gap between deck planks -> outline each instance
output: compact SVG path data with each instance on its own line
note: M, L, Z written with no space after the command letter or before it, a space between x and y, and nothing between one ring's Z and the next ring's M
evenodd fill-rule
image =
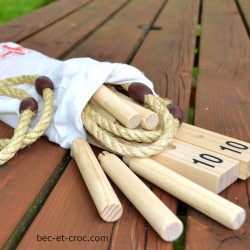
M199 68L197 90L195 116L195 125L248 142L250 141L250 119L249 115L250 105L249 96L250 50L249 38L240 15L236 6L235 1L218 0L203 0L202 11L200 54L199 55ZM220 194L225 198L245 208L247 213L247 219L242 228L236 231L232 231L225 228L192 209L189 210L188 225L186 244L186 249L239 249L244 250L250 248L250 223L249 219L250 213L249 209L250 199L249 195L250 185L249 180L245 181L239 180Z
M241 139L247 139L247 137L239 131L237 135L236 131L237 132L235 129L231 130L228 131L223 128L227 123L227 121L225 124L225 121L221 121L216 124L212 125L216 127L210 127L210 129L212 128L217 131L224 133L228 133L228 134L232 133L233 135L234 136ZM101 50L101 48L94 52L93 54L95 57L95 53L99 53L100 51L104 52L100 57L102 58L100 59L105 59L109 52L110 54L111 52L110 60L113 60L112 55L112 51L114 52L111 47L111 50L110 47L111 46L106 47L104 42L104 50ZM143 231L140 231L139 236L140 238L136 241L135 246L137 246L141 244L141 241L145 240L145 238L143 238L143 236L145 232L142 226L140 225L144 224L144 222L141 218L141 221L139 221L139 229ZM200 224L199 225L203 223L206 224L208 224L212 221L208 221L207 218L201 215L200 214L201 219L200 219L201 221L198 220L196 223ZM196 228L192 227L192 225L197 226L196 224L191 224L191 234L195 235L195 238L197 233L200 229L200 227ZM117 47L117 54L121 53L119 51L119 42L118 40L114 48L115 50ZM86 52L83 48L82 53L83 54L77 54L80 56L85 56L85 54L89 53L86 49ZM121 225L115 225L115 228L111 228L113 229L110 231L114 230L113 234L117 233L117 231L116 227L121 227ZM155 245L157 241L158 243L158 237L157 235L153 236L155 237L154 241L150 241L153 242ZM86 41L90 46L87 48L91 48L91 42L90 43L92 36ZM204 238L202 239L208 240L203 243L205 243L211 240L209 237L214 237L214 235L210 235L208 238ZM148 38L149 40L151 33L152 35L154 31L157 34L158 31L156 30L150 32ZM194 219L200 216L197 216L197 213L195 213L195 217L191 216L190 218L191 218L190 220ZM97 34L96 32L97 36L99 32L104 29L105 25L104 27L100 27L100 31L99 29ZM100 42L96 37L94 40L97 39L96 41L97 41L95 45L97 46ZM240 184L237 189L239 190L242 189L242 185ZM230 80L231 74L230 72L228 75L228 80ZM245 96L243 99L244 103L245 102L244 98L247 97L247 92L245 92ZM187 241L187 243L191 242L190 245L194 244L194 242L190 241ZM162 244L162 248L166 247L166 246L163 242ZM230 114L226 114L225 118L226 117L230 117ZM155 78L155 73L151 73L153 78L154 76ZM72 48L68 44L64 46L69 46L68 49ZM140 52L139 50L139 54L142 49L143 51L144 46L142 46ZM166 68L170 65L165 64L164 65ZM243 116L244 117L243 121L245 121L246 118L244 114ZM204 230L201 230L201 231L204 237ZM124 43L125 44L127 45L126 37ZM160 91L162 87L158 87L158 84L157 86ZM129 223L125 224L129 227L130 224ZM211 243L209 242L208 246L212 245L213 243L209 244ZM135 59L132 63L136 62L136 56ZM206 125L208 124L203 124L204 127L208 126ZM158 195L161 195L161 193L158 189L159 193ZM218 230L222 229L221 228L219 225ZM104 31L104 33L107 33L109 31ZM223 75L222 78L219 80L222 81L223 79ZM147 238L147 242L145 244L149 242L150 242ZM174 1L169 1L169 2L167 5L171 2L173 2ZM65 179L66 173L63 176ZM122 228L119 229L121 230L120 232L122 233ZM126 57L126 53L124 53L125 58ZM206 77L204 81L207 82ZM231 239L237 241L235 240L237 239L233 238ZM32 44L30 44L30 47L32 47ZM98 58L99 54L96 58L97 60ZM123 62L127 60L121 60ZM203 237L201 235L200 237L201 239ZM234 185L234 186L239 184L238 183ZM111 37L110 39L110 44L111 42ZM163 73L158 73L159 75ZM236 122L235 124L238 126L238 125ZM191 213L193 214L193 209ZM135 221L132 221L132 225L133 223ZM230 238L231 236L229 235L228 237ZM175 96L174 100L176 97L176 95L173 96ZM184 108L187 106L184 105L182 106L185 106ZM198 124L199 124L199 122L195 123ZM121 237L120 240L123 240ZM50 205L51 206L52 206L51 202ZM38 224L34 224L35 226ZM232 241L228 241L226 242L230 242ZM206 248L204 249L208 249L210 248ZM126 16L125 14L124 19ZM243 105L243 101L242 104L240 105ZM215 227L217 228L216 224ZM94 47L92 47L92 48L96 48ZM169 49L169 48L170 47L166 48ZM198 74L201 75L201 74L202 73ZM208 78L209 80L211 79L209 78ZM215 109L217 108L215 107L214 107ZM237 111L238 110L234 111L237 112ZM43 211L42 209L41 213ZM132 218L130 217L129 217L130 219ZM135 235L135 234L136 233L132 234ZM119 243L120 242L116 243L119 244ZM83 45L85 44L84 42ZM147 73L146 74L148 77ZM200 116L195 116L198 117ZM220 126L223 125L222 127ZM71 171L73 170L68 170ZM39 216L38 219L40 218ZM132 227L135 228L137 227ZM90 31L89 33L91 33ZM89 40L89 44L88 42ZM46 47L45 45L44 47ZM172 48L171 46L170 48ZM110 49L110 51L108 50ZM106 56L105 54L106 52ZM120 55L116 55L118 56ZM175 56L174 54L173 56ZM109 60L108 58L107 60ZM142 67L144 67L143 65ZM150 71L151 69L148 71ZM225 74L227 74L226 72ZM201 108L200 110L202 110ZM57 192L59 192L58 190ZM189 240L189 238L187 239ZM211 249L213 249L212 247ZM57 51L56 52L57 54ZM179 71L179 68L178 69ZM214 71L213 72L214 74ZM149 77L150 79L150 76ZM178 98L177 99L178 101ZM237 137L238 136L240 137ZM223 232L224 234L224 231ZM118 238L119 240L119 237Z
M239 10L239 12L241 15L243 22L248 33L248 36L250 36L250 2L247 0L235 0Z
M0 213L2 223L6 226L2 229L0 235L0 247L4 244L23 216L25 217L25 212L29 210L29 207L34 199L49 177L57 167L66 152L66 150L56 145L51 143L46 139L40 139L29 148L22 150L0 170L1 187L0 198L2 202ZM95 29L95 25L99 25L115 12L123 5L125 1L121 0L112 5L112 8L102 9L106 13L102 20L98 15L97 20L87 32L91 32ZM53 18L47 20L43 28L49 27L54 24L54 20L59 20L68 13L64 10L60 12L55 11L55 6L51 4L50 8L46 7L47 14L53 16ZM30 26L31 20L42 14L40 9L36 12L31 13L27 16L21 17L21 21L25 20L30 22L23 25L28 29ZM11 137L13 130L1 122L1 137ZM26 224L19 233L14 232L15 238L18 234L17 242L28 227ZM10 33L4 33L6 29L5 25L0 25L1 37L6 36ZM18 19L12 22L7 23L7 27L11 27L15 28L17 26ZM80 6L77 1L71 2L75 9L82 5L82 0ZM8 244L16 244L16 243L12 236ZM63 4L67 7L67 1L62 0ZM69 7L67 12L71 14L72 8ZM34 22L36 28L40 29L35 20ZM58 5L60 1L54 3L57 9ZM15 211L9 216L8 217L9 211ZM20 33L22 33L23 28L21 25ZM20 37L11 41L16 42ZM93 13L92 11L89 13L90 17ZM59 33L65 30L58 30ZM49 54L49 48L46 53ZM16 190L20 191L17 194ZM32 34L35 33L33 29ZM47 47L43 45L40 47Z
M1 33L0 42L12 41L19 42L19 43L23 40L46 28L48 26L53 24L62 19L67 15L76 11L83 6L88 3L92 1L92 0L60 0L55 2L54 2L42 7L37 10L25 15L8 22L0 25Z
M183 6L180 1L168 1L163 10L161 22L162 30L157 30L149 32L147 39L151 39L150 45L154 44L152 41L158 42L162 49L167 54L157 53L152 48L152 55L148 54L150 60L135 59L147 72L148 77L164 74L167 68L170 75L172 71L172 80L183 72L188 75L182 82L188 86L178 94L173 96L178 103L177 95L182 100L188 99L190 91L188 89L191 84L192 57L195 43L196 18L192 14L197 14L198 6L198 1L190 1ZM102 60L126 62L128 57L136 46L145 32L137 27L142 24L153 25L152 21L159 10L167 1L159 1L153 3L149 1L132 1L121 10L108 22L94 33L78 48L83 51L76 49L77 57L86 56L91 52L93 58ZM76 167L73 161L72 161L46 203L25 236L19 247L20 249L30 247L35 245L42 247L44 244L36 242L36 234L40 232L45 234L48 232L60 233L63 225L72 225L79 222L79 212L75 211L75 205L78 201L78 196L71 193L70 190L64 194L61 201L60 210L53 213L54 209L53 199L56 199L61 193L60 186L62 182L65 187L72 182L69 171L77 171L71 169ZM113 229L111 230L110 226L103 228L103 235L106 232L113 237L110 247L113 249L122 245L129 247L139 248L148 246L150 248L157 244L162 249L171 249L171 244L163 242L159 237L145 222L143 218L135 212L133 208L125 198L123 203L125 207L124 218L115 224ZM52 53L52 47L50 47L51 39L45 36L43 45L37 42L36 38L32 41L32 37L28 39L29 47L40 50L48 48L47 53ZM176 212L176 199L163 192L159 188L154 188L154 192L171 208ZM162 79L155 79L156 89L165 96L166 90L162 91L166 83L171 89L171 82L166 81L165 77ZM154 57L159 58L164 62L161 67L155 67L154 72L149 71L153 67ZM180 10L177 26L167 26L168 21L174 22L175 18L172 14ZM172 51L174 45L177 49L172 52L171 58L176 64L171 72L171 60L165 61L168 57L167 52ZM73 45L65 43L65 45L55 52L59 56ZM44 219L46 215L54 217L47 220L56 220L59 224L44 224ZM187 24L191 27L188 29L189 40L183 39L187 34L182 33ZM178 58L180 52L189 54L188 60L184 63L185 56ZM172 37L167 43L163 42L166 37L167 30ZM138 53L148 53L148 50L142 46ZM62 40L61 36L54 38L54 43L58 42ZM85 208L87 213L92 211L82 205L81 214ZM84 198L87 203L91 203L87 194ZM82 233L81 227L73 229L80 233ZM159 32L159 37L154 37L154 32ZM73 182L73 190L78 187ZM180 32L175 37L176 29ZM133 17L133 20L126 18L129 16ZM88 247L93 249L93 243ZM53 24L50 28L50 32L52 32ZM166 33L161 35L163 29ZM71 199L73 204L68 204ZM103 224L98 224L101 229ZM179 38L177 44L175 38ZM141 15L146 12L148 15ZM84 186L80 178L81 185ZM70 53L68 57L73 56ZM122 25L126 22L126 26ZM120 28L124 26L124 30ZM39 36L39 33L34 37Z

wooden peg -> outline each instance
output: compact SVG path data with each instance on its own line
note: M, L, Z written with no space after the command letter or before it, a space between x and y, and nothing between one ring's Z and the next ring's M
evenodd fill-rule
M239 162L233 159L216 153L187 143L176 139L174 139L169 147L160 153L160 154L150 157L154 160L162 164L184 176L204 187L215 193L219 193L234 182L236 181L238 175L239 167Z
M104 221L111 222L118 220L121 216L123 210L121 204L116 195L112 187L102 169L91 148L87 142L82 139L78 138L73 141L71 148L74 157L84 180L88 189L97 209L100 216Z
M183 123L179 129L177 134L175 138L197 146L214 152L234 159L240 162L240 167L238 175L238 178L245 180L250 176L250 143L245 142L223 135L204 129L191 125Z
M176 239L182 234L183 226L181 222L148 187L115 155L104 151L103 153L98 156L98 158L105 172L125 195L137 209L144 217L155 230L165 241L172 241Z
M141 118L138 112L137 112L133 109L120 98L110 90L106 87L103 85L93 94L92 99L96 101L100 106L114 117L126 127L132 129L136 128L140 123L141 122Z
M189 205L210 217L225 226L231 229L235 230L239 229L245 220L246 214L245 210L237 205L208 190L177 173L157 162L149 158L124 158L124 161L128 164L132 171L174 196Z
M116 121L116 119L106 111L97 104L95 100L91 99L89 103L90 106L93 110L101 115L109 121L115 123Z
M122 99L135 110L140 114L141 118L140 128L141 127L147 130L152 130L156 128L158 124L159 120L159 119L157 114L151 110L147 109L142 106L138 104L130 98L126 96L115 90L111 90Z

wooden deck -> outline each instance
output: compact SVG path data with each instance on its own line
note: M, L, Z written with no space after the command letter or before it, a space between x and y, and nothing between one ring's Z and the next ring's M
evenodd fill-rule
M180 105L187 121L190 113L194 110L194 121L190 117L189 122L201 127L248 142L250 142L250 44L249 40L250 28L250 2L245 0L94 0L59 0L36 11L0 26L0 42L12 41L19 43L23 46L40 51L49 56L63 60L75 57L90 57L100 61L120 62L130 64L139 68L155 85L156 92L171 99ZM123 217L115 223L106 223L100 219L74 160L70 156L68 151L42 137L29 148L22 150L12 159L0 168L0 246L4 249L77 249L186 249L194 250L232 249L245 250L250 249L250 181L238 180L219 195L245 208L247 215L247 219L243 227L235 231L226 228L186 205L153 185L152 189L170 209L183 219L185 230L180 240L173 243L167 243L162 240L120 191L114 186L124 209ZM49 236L55 237L62 236L106 236L98 241L79 241L57 240L47 241ZM13 129L0 122L0 136L4 138L12 136ZM95 147L95 153L101 151ZM183 244L184 248L176 248Z

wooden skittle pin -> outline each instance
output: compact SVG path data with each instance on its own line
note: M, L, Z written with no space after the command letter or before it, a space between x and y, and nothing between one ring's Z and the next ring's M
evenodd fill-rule
M126 127L132 129L136 128L140 123L141 122L141 118L138 112L133 109L128 105L119 97L106 87L106 86L102 85L94 94L91 98L96 101L100 106L114 117L119 121Z
M130 106L140 114L141 118L140 126L144 129L148 130L152 130L157 127L159 120L158 115L154 112L150 110L145 108L134 101L130 98L126 96L115 90L111 90L122 99Z
M124 158L124 160L129 166L132 171L179 199L189 205L225 226L231 229L236 230L240 228L244 222L246 217L246 213L244 209L233 203L193 182L159 163L149 158Z
M100 161L101 165L105 172L112 180L124 194L143 216L161 237L166 241L172 241L178 238L181 234L183 229L183 225L176 215L169 210L161 200L139 179L119 158L115 155L105 151L97 157Z
M88 143L82 139L78 138L72 142L71 149L80 171L88 189L97 209L100 216L104 221L111 222L118 220L121 216L123 211L121 204L116 195L112 187L102 169L91 148Z

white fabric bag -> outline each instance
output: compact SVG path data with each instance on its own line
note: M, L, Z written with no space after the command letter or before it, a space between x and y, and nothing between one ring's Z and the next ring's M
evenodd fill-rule
M128 65L119 63L99 62L90 58L77 58L64 61L57 60L30 49L25 48L17 44L10 42L0 43L0 80L3 79L23 75L44 75L49 77L53 82L55 86L55 98L54 103L55 107L53 119L49 127L45 132L50 141L54 142L65 148L69 148L73 140L77 137L81 137L87 140L86 132L83 127L81 119L81 112L91 97L95 92L103 83L122 84L129 82L140 82L145 84L153 90L153 83L148 79L136 68ZM4 96L0 96L0 120L13 127L17 126L19 115L19 108L20 100ZM43 105L43 99L36 91L33 85L24 84L17 87L25 90L35 98L38 102L40 111ZM36 123L36 119L31 125Z

